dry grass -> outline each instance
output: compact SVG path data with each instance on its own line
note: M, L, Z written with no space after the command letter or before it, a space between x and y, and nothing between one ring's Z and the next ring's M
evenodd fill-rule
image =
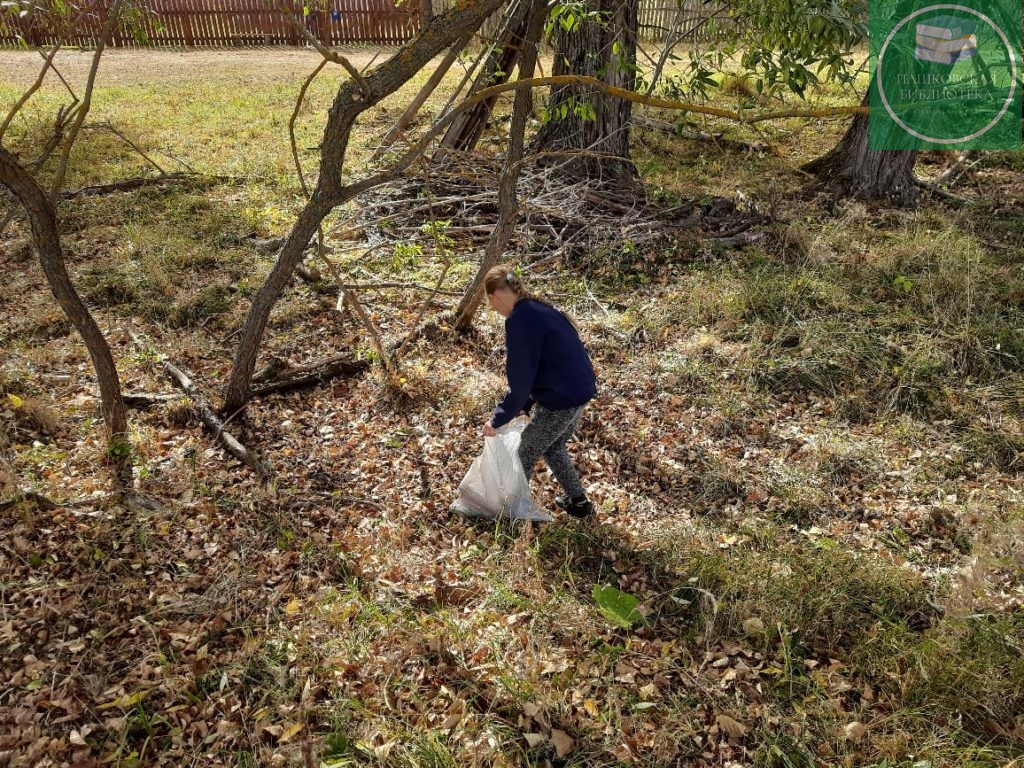
M530 277L574 313L601 369L601 392L575 451L601 515L590 528L559 521L540 530L469 524L445 513L455 487L479 447L479 422L502 391L501 322L482 316L473 339L428 338L407 356L404 395L375 375L257 404L233 425L278 468L275 492L258 492L214 452L182 403L133 415L140 488L165 500L165 511L131 518L115 508L51 516L26 508L4 522L10 568L10 616L42 589L96 590L94 601L57 613L47 631L105 638L79 656L64 645L43 645L11 695L59 699L34 681L82 682L73 673L86 657L97 669L73 694L96 714L115 684L152 693L92 736L96 755L129 764L302 764L303 737L332 766L557 765L551 735L561 729L576 741L566 765L756 764L761 765L999 765L1019 754L1022 737L1020 483L1015 462L1022 414L1013 410L1021 374L1011 298L1020 264L983 247L988 211L892 213L854 204L835 210L792 194L806 181L792 167L840 135L841 120L768 127L781 156L749 156L661 136L643 135L635 157L651 187L668 198L742 190L764 203L774 177L788 223L763 247L676 264L663 254L627 254L581 279L556 268ZM286 232L301 202L283 131L299 83L316 61L310 52L114 53L105 61L94 118L115 120L152 152L241 180L207 190L167 190L71 201L62 210L71 270L113 341L125 382L153 392L167 386L151 357L134 350L115 329L134 323L211 391L222 382L235 330L271 263L253 241ZM89 362L28 262L0 292L6 370L41 402L59 403L65 430L51 446L12 438L12 470L31 487L63 500L104 489ZM265 351L296 362L369 347L361 331L334 314L334 299L296 284L274 313ZM140 160L104 132L90 131L76 157L73 184L144 173ZM437 278L437 254L352 251L337 260L357 277ZM649 620L628 630L612 626L595 606L592 589L608 583L639 597ZM413 83L357 126L349 171L357 174ZM366 300L387 339L399 337L413 317L406 294L379 292ZM313 87L299 133L307 168L338 74ZM31 147L58 98L51 88L15 132ZM456 249L449 287L472 273L473 256ZM0 244L9 258L24 250L26 232L19 224ZM24 79L25 54L1 53L0 64ZM741 738L722 733L720 714L745 724ZM540 477L540 502L552 506L552 482ZM78 74L85 54L68 54L65 71ZM65 740L56 712L42 727ZM844 736L851 722L867 724L859 740ZM815 96L827 103L850 99L827 89ZM299 723L302 737L280 739Z

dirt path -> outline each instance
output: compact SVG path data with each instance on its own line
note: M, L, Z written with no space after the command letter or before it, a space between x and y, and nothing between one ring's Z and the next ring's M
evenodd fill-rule
M206 49L183 51L140 49L136 50L113 49L105 52L98 78L99 85L120 85L149 84L195 77L199 70L207 77L218 80L290 77L296 72L308 73L321 59L314 49L272 48L246 50L228 50ZM41 59L37 52L0 50L0 69L7 83L22 87L32 82L38 74ZM91 51L61 51L56 58L57 65L65 76L77 79L85 77L94 55ZM397 49L386 47L352 47L341 50L357 67L363 68L374 60L383 61ZM57 83L56 78L50 73L48 82Z

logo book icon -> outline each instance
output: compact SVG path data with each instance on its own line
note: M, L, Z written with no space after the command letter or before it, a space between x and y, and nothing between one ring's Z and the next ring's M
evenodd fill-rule
M978 43L975 34L976 25L972 20L946 16L940 16L916 25L916 43L915 58L922 61L927 61L951 66L958 61L976 56Z

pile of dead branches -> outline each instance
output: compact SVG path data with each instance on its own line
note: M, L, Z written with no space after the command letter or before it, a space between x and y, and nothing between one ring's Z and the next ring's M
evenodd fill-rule
M508 250L524 263L548 262L558 260L583 268L641 260L652 254L682 254L680 246L711 242L722 247L735 247L755 241L765 234L754 229L771 218L754 206L731 198L706 196L669 206L640 195L628 195L593 180L578 180L560 173L559 166L534 162L523 168L517 187L519 212ZM500 156L450 150L430 164L429 171L411 174L398 182L377 188L361 197L357 212L330 232L337 239L359 242L361 247L384 251L399 244L421 243L427 249L438 235L431 222L444 222L444 233L464 251L484 247L493 230L499 213L498 189L504 162Z

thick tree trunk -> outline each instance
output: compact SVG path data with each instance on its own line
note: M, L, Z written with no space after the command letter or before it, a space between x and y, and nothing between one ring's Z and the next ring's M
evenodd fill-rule
M516 188L521 168L524 149L526 124L532 108L532 89L522 88L516 92L511 122L508 153L500 184L498 197L499 219L490 237L476 276L464 295L456 312L455 329L462 331L468 330L483 296L484 282L488 271L498 263L511 235L519 209ZM533 77L537 59L538 47L545 17L546 0L534 0L529 26L526 31L520 63L519 79L528 79Z
M247 401L260 345L270 313L302 258L304 250L325 216L335 207L353 198L368 187L365 181L345 185L341 178L351 129L359 115L396 91L435 56L463 36L477 29L499 5L502 0L468 0L432 18L416 38L360 81L349 79L342 84L329 111L320 150L320 171L316 187L299 216L267 280L257 293L241 331L238 350L225 392L224 412L233 413Z
M517 62L521 60L524 44L530 22L531 10L536 6L529 0L520 0L511 6L511 13L505 22L491 53L473 84L467 98L487 87L507 82ZM483 134L497 98L493 97L478 104L473 108L455 118L442 139L441 146L465 151L473 149Z
M119 473L123 480L128 457L123 445L127 435L127 425L120 385L113 356L104 336L71 282L64 264L55 210L48 196L31 175L14 158L7 150L0 146L0 183L7 187L25 208L29 216L34 242L39 252L42 268L54 296L83 339L97 375L100 391L102 412L114 459L120 462Z
M912 207L918 202L918 193L913 174L918 150L869 150L869 115L857 113L841 141L825 155L803 166L805 170L818 176L822 185L835 194L870 201L885 201L900 207ZM869 93L861 101L864 106L869 105Z
M630 158L629 145L632 101L616 98L580 86L564 86L552 90L547 107L549 118L532 143L532 151L548 151L558 153L581 153L567 162L566 170L572 175L632 185L638 173ZM585 20L571 33L557 27L553 74L589 75L621 88L633 91L635 84L636 40L639 0L587 0L586 10L606 14L607 23Z

